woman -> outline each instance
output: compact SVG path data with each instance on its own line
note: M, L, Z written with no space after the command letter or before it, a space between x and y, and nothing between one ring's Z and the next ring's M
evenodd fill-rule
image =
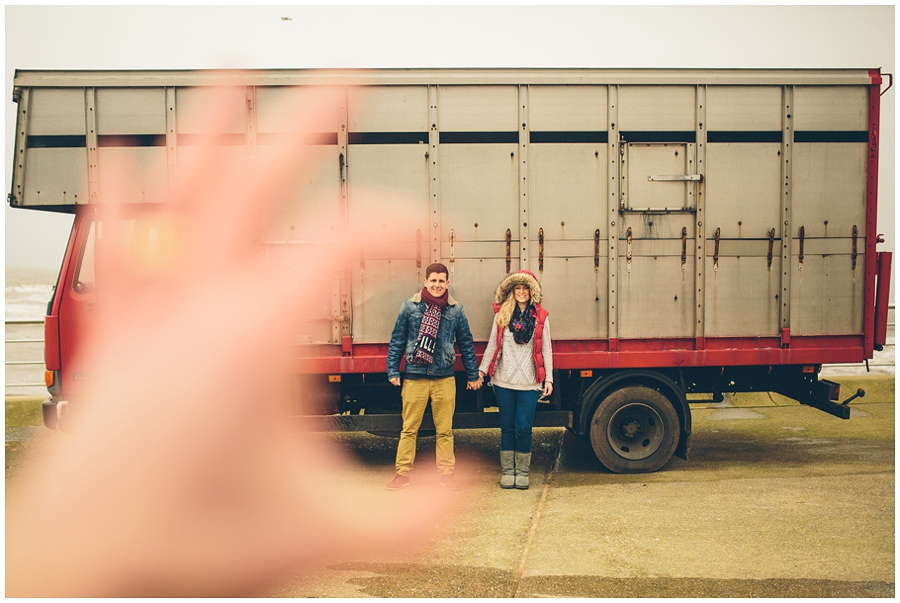
M541 288L533 272L521 270L503 279L496 292L494 307L495 314L494 325L479 371L481 376L490 375L501 419L501 444L500 459L502 473L500 483L502 488L528 489L529 483L529 470L531 459L532 427L538 399L549 396L553 390L553 366L548 312L540 306Z

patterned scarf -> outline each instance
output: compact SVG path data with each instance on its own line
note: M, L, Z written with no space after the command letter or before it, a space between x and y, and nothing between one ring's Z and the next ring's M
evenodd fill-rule
M416 350L410 362L414 364L429 365L433 363L442 310L447 304L448 296L447 292L440 298L435 298L424 287L421 293L426 305L426 310L423 315L416 343Z
M513 335L514 339L517 344L523 344L530 341L534 332L536 320L536 311L532 304L529 302L524 311L521 311L517 303L509 324L509 329Z

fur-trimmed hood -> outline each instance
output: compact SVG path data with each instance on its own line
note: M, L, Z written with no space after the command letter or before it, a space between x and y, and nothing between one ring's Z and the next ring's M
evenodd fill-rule
M520 270L508 276L501 282L496 291L495 300L496 304L502 304L516 285L525 285L529 287L531 294L531 302L538 305L541 301L541 287L534 274L528 270Z

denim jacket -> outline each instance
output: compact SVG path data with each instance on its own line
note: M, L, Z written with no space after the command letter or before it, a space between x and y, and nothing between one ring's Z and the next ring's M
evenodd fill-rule
M429 365L414 364L409 362L415 351L419 330L426 307L420 291L403 303L392 333L387 356L387 375L389 379L400 376L400 368L401 358L405 357L407 361L405 373L437 378L453 376L456 354L454 343L458 344L468 381L477 381L478 373L473 338L463 306L457 302L448 293L448 303L443 309L437 339L438 345L434 355L434 362Z

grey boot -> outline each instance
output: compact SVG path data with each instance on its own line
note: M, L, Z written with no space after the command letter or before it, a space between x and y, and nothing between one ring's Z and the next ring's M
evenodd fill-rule
M502 473L501 476L500 484L502 488L507 489L514 488L515 484L515 453L511 450L500 450L500 461Z
M523 453L515 452L515 488L520 489L528 489L529 485L529 471L532 454L530 453Z

